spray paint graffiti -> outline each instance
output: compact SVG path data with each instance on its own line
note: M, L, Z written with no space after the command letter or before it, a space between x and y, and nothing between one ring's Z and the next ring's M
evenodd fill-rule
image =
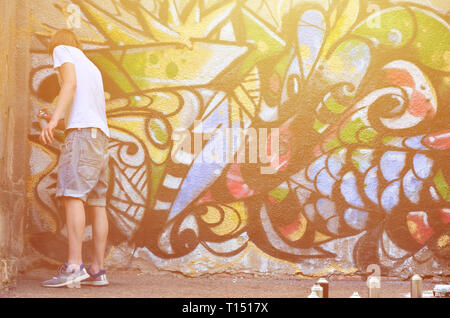
M450 135L450 38L448 14L418 4L386 1L249 1L94 1L74 0L70 1L48 1L45 13L34 12L36 26L31 79L34 111L51 106L56 94L57 82L45 50L49 34L77 10L65 8L75 5L81 12L81 27L77 29L88 57L101 69L105 82L108 121L112 131L110 150L112 159L108 209L111 222L111 245L127 242L148 250L155 264L174 259L188 264L190 272L206 271L193 266L199 259L216 268L231 266L247 255L250 249L258 250L258 257L315 269L309 273L326 273L328 266L345 273L364 269L370 264L380 264L386 272L399 266L426 248L436 264L449 264L450 180L449 159ZM37 125L34 121L30 138L32 149L29 187L34 233L30 239L35 249L50 259L62 261L65 239L63 214L54 199L58 145L44 147L37 142ZM273 174L261 174L262 163L243 163L205 162L194 152L183 149L186 136L193 137L198 133L196 122L209 131L227 128L280 128L280 163ZM217 155L219 140L213 136L205 141L201 154L209 156ZM43 19L53 10L54 22ZM244 138L240 143L248 148L250 142ZM351 246L343 251L341 243ZM65 137L60 131L58 142Z

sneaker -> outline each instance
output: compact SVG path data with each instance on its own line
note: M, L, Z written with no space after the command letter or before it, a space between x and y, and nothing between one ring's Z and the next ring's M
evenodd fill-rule
M106 272L104 269L100 270L97 274L92 273L90 269L90 265L87 270L88 275L89 273L89 278L85 279L80 283L84 285L97 286L105 286L109 285L109 283L106 276Z
M58 275L49 280L43 282L40 284L44 287L62 287L66 286L71 287L78 287L72 285L76 284L75 285L81 281L86 279L90 277L85 268L83 264L80 265L80 270L74 270L70 272L67 271L68 267L68 263L64 263L58 271Z

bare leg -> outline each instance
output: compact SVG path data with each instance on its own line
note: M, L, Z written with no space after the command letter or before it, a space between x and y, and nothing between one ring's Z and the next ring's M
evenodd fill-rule
M88 209L91 214L92 218L92 226L93 234L94 250L93 261L91 267L92 273L97 273L99 270L104 269L104 262L106 246L107 242L108 230L108 221L105 207L93 206L89 206Z
M67 230L69 247L68 250L68 263L78 265L82 264L82 243L85 225L85 212L84 208L83 201L80 199L69 197L64 197L64 203L66 215Z

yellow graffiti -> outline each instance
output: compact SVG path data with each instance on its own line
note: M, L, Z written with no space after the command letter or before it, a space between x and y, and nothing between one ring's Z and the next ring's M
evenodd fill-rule
M195 265L201 263L205 263L210 264L213 268L213 272L223 271L227 269L231 269L235 265L242 261L242 260L251 250L255 252L264 258L278 263L287 265L293 269L293 274L298 277L304 279L316 279L314 278L325 276L331 272L336 275L336 272L344 274L351 274L356 272L359 270L356 268L352 268L346 269L336 264L332 264L320 271L310 274L303 274L298 264L273 257L263 252L258 248L251 242L248 242L245 250L234 260L230 262L225 263L218 263L209 259L208 257L201 257L193 260L189 263L188 267L190 271L187 276L196 277L203 273L198 273L195 269Z

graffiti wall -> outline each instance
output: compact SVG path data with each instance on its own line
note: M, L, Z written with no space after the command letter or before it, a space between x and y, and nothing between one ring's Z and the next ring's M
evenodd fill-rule
M63 211L55 199L57 162L64 131L57 131L57 142L45 147L38 140L40 129L37 113L42 108L53 108L59 85L46 49L50 34L60 28L73 27L83 44L84 52L101 70L104 81L108 121L111 130L109 203L110 230L108 256L110 264L131 264L135 259L189 275L233 271L268 274L287 273L308 277L337 273L362 273L371 264L379 265L383 274L443 273L450 262L450 41L448 4L444 1L375 1L229 0L44 0L33 3L32 71L30 77L33 120L30 124L31 157L28 190L31 219L30 245L46 260L59 263L65 260L66 234ZM86 259L89 255L91 234L89 225L85 234ZM255 147L258 160L249 160Z

